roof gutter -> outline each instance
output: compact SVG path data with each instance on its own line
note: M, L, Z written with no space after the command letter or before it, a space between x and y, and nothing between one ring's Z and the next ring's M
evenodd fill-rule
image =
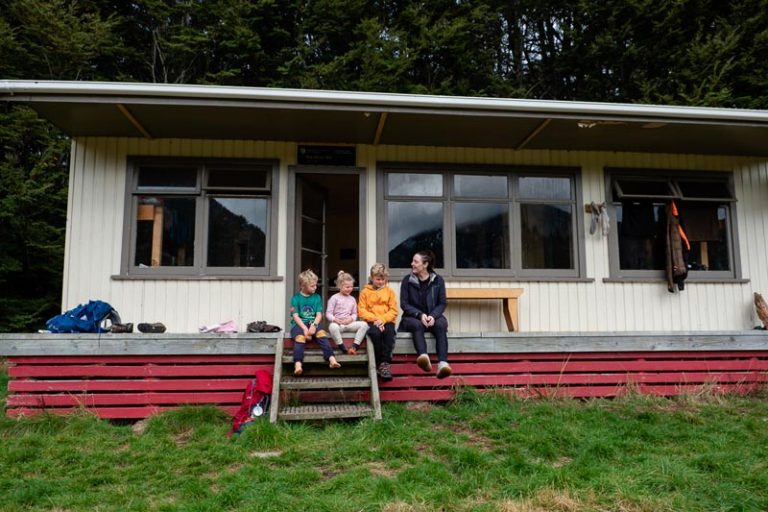
M14 101L14 96L27 96L21 101L30 101L29 97L55 95L81 100L97 96L103 100L112 97L183 99L285 103L306 103L342 106L392 109L467 110L494 113L512 113L551 117L616 117L651 118L670 121L688 121L710 124L747 123L757 125L768 125L768 111L759 110L611 103L476 97L445 96L339 91L196 85L68 81L0 80L0 100Z

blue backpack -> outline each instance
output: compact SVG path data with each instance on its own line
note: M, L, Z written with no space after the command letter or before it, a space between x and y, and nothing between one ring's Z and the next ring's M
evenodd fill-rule
M101 324L107 320L110 320L112 324L120 323L120 318L116 310L109 304L105 302L97 300L91 300L86 304L82 304L59 315L57 315L48 320L46 324L48 330L53 333L95 333L108 332L109 328Z

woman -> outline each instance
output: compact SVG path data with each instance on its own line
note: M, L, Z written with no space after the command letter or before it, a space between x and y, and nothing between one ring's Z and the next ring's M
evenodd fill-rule
M431 332L435 336L438 363L437 378L442 379L451 375L452 370L447 360L448 348L447 334L448 322L443 314L447 305L444 279L434 271L435 257L433 251L426 250L415 253L411 263L412 273L404 277L400 290L400 303L404 313L398 330L412 333L412 338L417 357L417 365L426 372L430 372L432 367L426 346L425 332Z

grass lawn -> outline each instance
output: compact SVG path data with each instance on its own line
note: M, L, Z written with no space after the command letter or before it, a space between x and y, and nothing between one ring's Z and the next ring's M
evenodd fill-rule
M609 401L521 400L464 391L455 402L445 405L384 404L384 421L270 424L265 421L248 428L240 438L226 439L230 419L214 408L187 408L135 424L121 425L99 420L85 412L69 417L41 416L20 420L0 416L0 510L126 510L425 511L429 510L486 511L593 511L768 510L768 399L765 394L748 398L688 397L673 400L635 396ZM0 400L6 396L7 373L0 368Z

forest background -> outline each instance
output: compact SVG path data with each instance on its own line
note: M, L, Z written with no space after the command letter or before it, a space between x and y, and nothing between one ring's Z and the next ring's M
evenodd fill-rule
M39 79L201 84L615 102L768 109L768 0L323 0L143 0L139 1L63 0L0 0L0 79ZM0 332L31 332L43 327L46 319L60 311L70 141L65 135L26 107L4 103L0 105Z

